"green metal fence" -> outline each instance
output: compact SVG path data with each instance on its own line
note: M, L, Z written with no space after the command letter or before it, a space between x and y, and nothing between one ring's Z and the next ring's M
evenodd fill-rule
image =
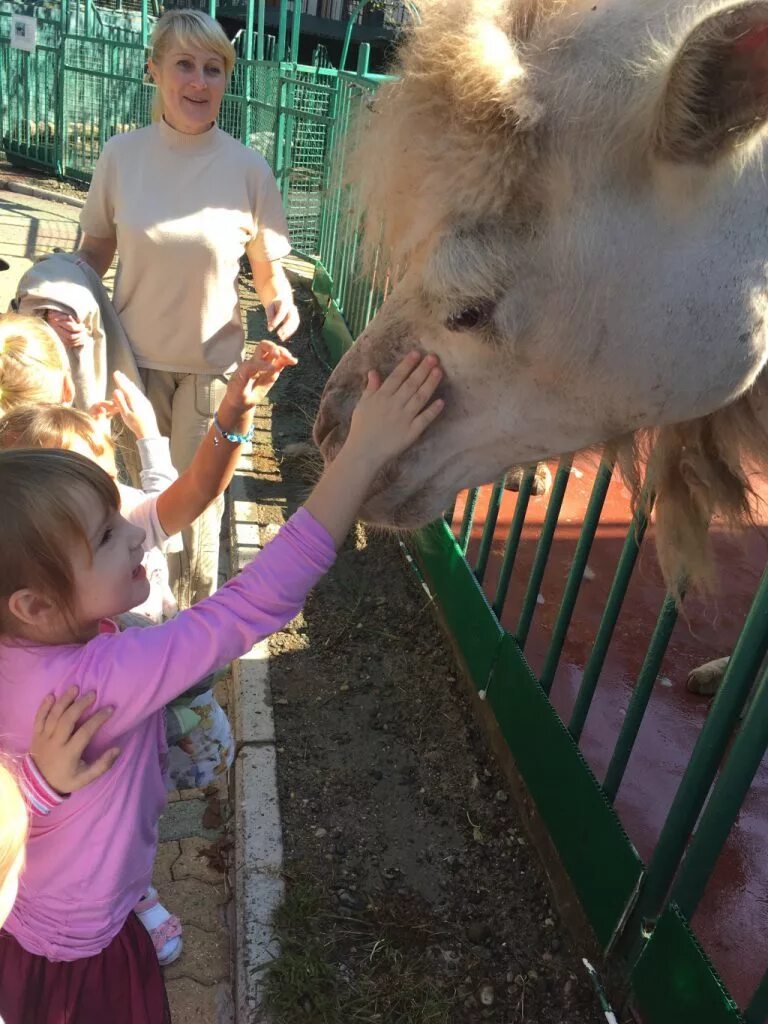
M748 713L739 727L739 716L767 648L768 574L761 582L723 686L706 721L652 855L644 863L628 836L614 807L678 613L671 599L661 600L656 625L603 778L599 782L578 747L610 649L649 524L639 515L628 529L570 715L562 720L549 696L576 613L576 607L613 472L607 460L598 469L539 673L534 674L526 654L539 629L536 615L541 583L562 529L560 512L571 480L570 463L565 459L558 468L530 567L523 575L518 558L533 491L533 473L524 475L510 522L499 526L504 491L501 481L490 492L482 536L472 541L479 492L468 494L460 523L442 520L419 532L412 545L473 683L492 711L606 957L628 981L634 1003L648 1024L705 1024L738 1020L758 1024L768 1018L768 978L763 979L747 1006L736 1006L697 941L690 922L718 856L738 813L768 743L768 675L761 680ZM263 31L264 2L248 5L248 34L238 42L239 59L222 108L221 126L267 157L281 186L295 248L316 258L314 292L325 314L324 336L337 359L378 310L391 284L387 266L375 265L371 274L361 271L358 248L361 210L344 184L344 149L358 109L371 101L379 79L368 74L364 46L356 73L336 71L320 59L313 68L297 65L300 9L282 0L278 36L270 41ZM65 18L45 16L37 52L27 55L8 46L8 14L0 9L1 142L10 158L87 180L107 138L148 122L153 87L144 81L145 40L149 25L147 3L140 24L112 26L104 16L69 3ZM511 629L502 627L512 585L520 590L520 606ZM489 591L491 552L502 548L496 581Z

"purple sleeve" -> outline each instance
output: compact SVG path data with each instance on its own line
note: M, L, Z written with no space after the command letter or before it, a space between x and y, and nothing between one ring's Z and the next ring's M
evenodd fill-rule
M116 711L98 733L98 748L106 748L118 737L175 698L202 677L250 650L253 645L281 628L301 610L308 592L334 563L336 553L330 534L302 507L244 570L213 595L162 625L142 629L130 628L121 633L99 636L86 645L82 671L97 692L99 705L112 704Z

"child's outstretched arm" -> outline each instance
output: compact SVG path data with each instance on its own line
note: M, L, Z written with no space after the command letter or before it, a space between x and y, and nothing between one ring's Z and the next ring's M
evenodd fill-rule
M414 351L405 357L382 384L376 370L369 373L367 386L353 414L348 437L334 461L327 468L305 506L317 521L326 528L338 548L344 540L373 481L386 464L413 444L442 411L444 404L442 399L432 400L443 374L434 355L424 356Z
M217 412L217 423L212 426L200 445L188 469L157 498L158 519L165 533L170 536L189 526L229 485L236 469L240 454L241 443L230 438L247 436L252 426L255 407L262 401L285 367L296 365L297 361L287 350L270 342L260 342L256 355L241 364L228 383L227 390Z

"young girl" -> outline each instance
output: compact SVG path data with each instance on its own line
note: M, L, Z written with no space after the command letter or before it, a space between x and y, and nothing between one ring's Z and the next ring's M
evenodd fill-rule
M96 464L73 453L47 450L6 451L0 454L0 689L6 743L11 753L23 754L29 747L36 706L47 692L60 693L74 683L97 692L98 703L115 709L90 749L92 757L118 742L123 751L111 772L55 809L40 827L32 825L20 891L0 946L0 1012L7 1024L108 1021L112 1024L159 1024L169 1019L160 970L148 936L130 912L150 881L157 840L157 821L164 805L162 707L201 675L239 656L297 615L309 590L330 567L360 505L389 463L421 435L441 411L442 401L432 399L442 376L435 357L410 353L382 384L373 371L353 417L348 437L306 503L249 566L212 596L160 626L119 632L110 618L145 601L149 587L141 563L144 534L121 517L115 483Z
M244 363L232 377L209 438L200 447L191 465L178 480L169 460L167 441L157 437L156 423L150 403L128 381L119 379L112 402L103 404L108 415L120 414L137 438L143 465L144 492L118 484L123 515L131 524L140 526L145 534L143 564L151 583L148 600L132 611L156 623L174 609L168 583L164 552L170 535L183 528L228 485L235 467L239 445L223 441L222 424L245 431L250 428L253 409L283 367L297 362L294 357L280 347L264 341L254 357ZM213 696L211 674L198 682L182 701L172 701L166 724L182 723L169 738L174 744L169 751L168 775L172 789L208 785L233 763L234 743L227 716ZM78 452L98 463L115 481L117 472L112 444L94 418L68 407L40 405L19 407L0 420L0 448L59 448ZM182 954L181 922L158 902L156 890L150 888L134 909L151 936L161 965L167 966Z

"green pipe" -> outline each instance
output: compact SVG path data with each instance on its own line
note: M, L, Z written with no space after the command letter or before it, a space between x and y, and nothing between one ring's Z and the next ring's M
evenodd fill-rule
M629 528L600 623L584 672L570 721L569 730L577 743L590 708L614 631L632 575L648 523L647 515L638 510Z
M370 56L371 48L369 43L360 43L358 50L357 72L358 76L363 77L368 74L369 68Z
M561 460L556 473L547 509L523 601L520 615L514 636L523 651L536 607L556 528L569 479L572 460L569 457Z
M479 584L482 584L486 571L504 491L506 476L493 486L479 550L475 571L475 575Z
M583 578L589 555L599 523L600 516L612 475L613 466L603 460L600 465L591 494L573 560L564 591L541 676L540 683L545 693L549 692L553 682Z
M768 971L766 971L756 989L744 1013L745 1024L764 1024L768 1017Z
M277 60L282 63L285 59L286 51L287 21L287 4L288 0L280 0L279 22L278 27Z
M515 510L506 543L496 591L492 605L492 610L500 621L515 562L526 514L532 491L535 477L535 468L530 468L524 473L521 480Z
M254 29L254 4L255 0L248 0L246 16L245 36L246 34L245 43L244 56L247 61L252 61L254 52L254 41L253 37ZM250 100L250 95L248 90L246 90L246 99Z
M298 63L301 25L301 0L293 0L293 13L291 33L291 60L294 64Z
M216 19L216 9L217 5L216 0L208 0L208 12L211 18Z
M690 844L670 896L689 921L698 905L722 849L736 820L768 745L768 669L761 678L745 718L713 789Z
M148 17L148 0L141 0L141 25L142 45L145 49L148 45L149 36Z
M666 595L649 645L624 718L602 787L609 802L613 803L624 775L673 630L677 620L677 604L670 595ZM585 714L575 724L579 727L574 734L574 719L568 729L578 742Z
M633 918L641 923L655 920L664 905L669 887L710 788L756 674L768 649L768 631L765 626L768 615L768 569L763 576L730 661L722 685L706 719L674 799L655 849L648 865L646 882Z
M265 60L265 8L266 0L258 0L257 25L257 36L256 57L259 62Z
M370 0L358 0L357 4L351 9L346 28L344 42L341 55L339 68L341 72L345 71L352 36L355 23L361 11L367 4Z
M462 522L459 534L458 543L461 549L463 555L466 555L479 494L479 488L473 488L468 492L465 505Z
M243 100L241 104L241 142L248 147L250 140L250 131L252 79L253 73L252 63L253 59L254 5L254 0L248 0L246 15L245 37L244 56L245 60L243 80Z

